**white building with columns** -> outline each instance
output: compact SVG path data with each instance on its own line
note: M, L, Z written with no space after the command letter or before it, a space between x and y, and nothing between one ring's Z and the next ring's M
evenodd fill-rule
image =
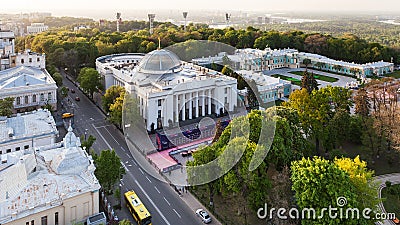
M16 116L8 118L6 117L0 117L0 155L7 154L13 152L25 151L34 149L36 147L45 146L54 144L59 133L56 127L55 121L51 114L48 110L39 109L39 110L16 115Z
M116 55L104 56L97 59L96 63L97 69L101 75L105 77L105 84L106 88L115 85L124 86L129 94L130 93L137 99L140 113L144 119L148 130L156 129L183 121L214 114L219 115L228 111L233 111L237 105L238 96L237 89L237 80L233 78L223 75L215 71L189 63L181 61L175 54L167 50L156 50L145 55L136 54Z
M57 87L55 82L45 69L41 69L33 67L20 66L1 71L0 72L0 100L9 97L14 98L14 108L17 113L20 112L30 111L34 109L37 109L44 105L48 104L52 105L53 109L57 110Z
M100 185L94 174L95 168L92 157L82 150L79 138L75 136L70 128L63 141L63 142L31 150L25 150L1 155L0 174L0 224L13 225L19 225L23 224L30 225L40 224L45 225L69 225L82 222L90 216L99 212L99 193Z

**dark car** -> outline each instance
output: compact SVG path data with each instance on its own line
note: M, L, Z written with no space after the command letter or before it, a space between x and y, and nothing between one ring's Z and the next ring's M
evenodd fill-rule
M79 97L75 97L76 102L77 101L80 101L80 98Z
M181 154L182 157L187 157L192 155L192 152L190 151L185 151L181 152Z
M73 89L71 89L71 93L75 93L75 90Z

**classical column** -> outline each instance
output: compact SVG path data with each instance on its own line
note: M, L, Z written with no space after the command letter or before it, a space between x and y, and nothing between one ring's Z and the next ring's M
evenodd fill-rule
M174 96L175 110L175 122L179 122L179 99L178 101L179 97L179 94L178 94Z
M192 117L193 113L192 114L193 104L193 93L190 93L189 96L189 118L191 121Z
M202 100L202 115L204 118L205 114L205 92L203 89L201 98Z
M195 116L196 118L199 117L199 93L200 92L196 91L196 95L195 102L196 100L195 105Z
M211 109L212 95L211 89L209 89L208 92L209 93L207 97L208 97L208 115L211 115Z
M182 113L182 121L185 121L186 113L186 103L185 105L186 97L186 93L182 94L182 107L181 105Z

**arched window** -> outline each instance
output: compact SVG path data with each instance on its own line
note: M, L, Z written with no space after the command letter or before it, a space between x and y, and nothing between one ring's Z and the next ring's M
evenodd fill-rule
M20 97L17 97L16 100L16 105L20 105L21 104L21 100Z
M36 99L36 95L33 95L32 98L32 102L36 102L37 100Z
M45 101L44 96L44 94L42 92L40 95L40 100L41 102Z
M29 103L29 99L28 96L25 96L24 99L25 104L28 104Z
M48 94L48 101L51 101L52 99L52 93L50 91Z

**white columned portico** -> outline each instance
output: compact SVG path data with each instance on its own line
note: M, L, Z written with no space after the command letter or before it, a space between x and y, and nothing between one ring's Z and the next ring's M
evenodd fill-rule
M179 94L175 94L177 95L174 95L175 111L175 122L179 122L179 99L178 101L179 97L178 98Z
M212 94L211 89L209 89L208 92L208 97L207 95L208 99L208 115L211 115L211 107L212 97L211 92Z
M194 118L192 118L193 112L192 113L193 106L193 93L191 93L193 92L189 93L189 118L190 120Z
M200 92L196 91L195 106L195 111L196 109L195 115L197 119L199 116L199 93Z
M186 113L186 105L185 103L186 99L186 95L184 92L182 95L182 104L181 108L182 112L182 121L185 121Z
M201 98L202 100L202 115L204 118L205 114L205 92L203 89Z

